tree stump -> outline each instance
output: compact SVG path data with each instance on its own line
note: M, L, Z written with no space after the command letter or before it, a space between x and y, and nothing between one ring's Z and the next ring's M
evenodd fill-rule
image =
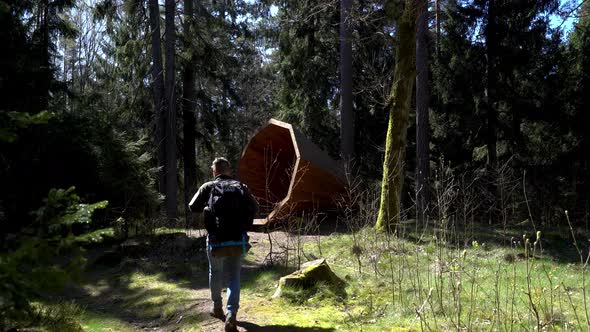
M279 281L278 287L272 297L274 298L282 296L281 295L283 288L293 286L295 287L310 288L314 286L319 282L324 282L341 290L346 283L336 275L330 268L325 259L321 258L313 261L308 262L302 265L301 269L281 278Z

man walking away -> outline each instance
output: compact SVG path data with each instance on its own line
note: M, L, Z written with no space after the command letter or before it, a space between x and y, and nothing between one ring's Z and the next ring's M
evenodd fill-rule
M252 226L254 216L258 209L258 204L249 192L247 186L233 179L230 164L225 158L217 158L213 161L212 169L215 179L202 185L189 203L189 207L192 212L203 212L205 225L208 233L207 238L207 254L209 262L209 285L213 304L210 315L225 321L225 332L238 331L236 318L239 306L240 292L240 273L242 257L248 250L248 237L246 233ZM229 284L227 288L227 317L223 312L221 295L224 269L229 276Z

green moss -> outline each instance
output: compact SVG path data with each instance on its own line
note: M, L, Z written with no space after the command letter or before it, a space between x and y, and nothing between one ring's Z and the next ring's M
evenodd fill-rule
M320 327L351 331L382 331L455 330L457 325L466 330L522 330L537 324L531 310L529 293L543 323L548 330L585 329L585 318L581 280L581 265L561 263L545 255L527 259L521 255L524 250L503 247L496 245L484 249L482 244L456 248L435 239L424 245L392 237L368 227L355 234L356 242L350 234L334 235L322 241L322 253L333 271L346 280L346 297L341 297L331 288L321 283L311 290L288 288L283 298L271 299L280 277L293 271L278 267L264 268L243 274L241 313L258 326ZM163 324L170 324L182 331L204 331L210 323L207 313L192 309L195 303L194 279L170 279L170 273L162 273L154 261L137 261L134 269L114 269L102 271L99 280L86 286L95 299L103 297L105 302L115 302L121 311L132 313L138 319ZM78 318L85 330L130 331L133 327L120 315L99 313L90 308ZM354 244L362 247L360 272L349 250ZM316 243L307 243L303 249L306 254L320 257ZM503 259L509 253L515 259L509 263ZM422 319L417 319L416 310L420 310ZM204 271L198 278L206 278ZM590 290L590 282L587 277L586 282Z
M87 311L80 318L80 323L85 331L92 332L113 332L118 331L123 332L130 331L134 331L134 326L120 319L107 314Z
M404 178L404 165L406 136L413 86L415 78L415 39L417 23L417 17L421 14L415 7L412 1L405 1L404 11L398 25L394 78L394 82L388 103L389 107L389 115L383 170L381 197L379 212L375 227L381 231L393 231L393 227L399 223L400 214L401 194Z

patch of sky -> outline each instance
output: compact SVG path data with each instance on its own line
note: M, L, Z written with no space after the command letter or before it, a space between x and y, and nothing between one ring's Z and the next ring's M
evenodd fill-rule
M576 14L577 10L583 1L589 1L587 0L559 0L559 6L557 11L546 16L549 18L549 25L552 30L560 30L563 32L562 37L567 39L577 19ZM476 27L469 39L475 42L484 43L485 39L483 28L484 21L481 17L476 24Z
M276 16L278 13L278 6L274 5L271 5L270 10L270 15L272 16Z
M278 48L273 46L262 43L263 44L256 47L262 57L263 63L270 63L273 54ZM261 22L262 18L258 17L254 17L250 14L245 15L241 15L237 17L237 22L241 23L244 22L247 24L253 24L255 25ZM274 17L278 15L279 6L273 4L269 8L269 16ZM252 5L260 2L260 0L245 0L245 3Z
M575 22L575 18L571 16L564 18L558 15L554 14L549 16L549 22L551 29L555 29L559 28L563 30L565 35L566 35L572 30L574 22Z
M278 6L273 4L274 5L271 5L269 9L270 15L271 16L276 16L278 13ZM246 0L244 1L248 4L254 4L259 2L261 0Z
M572 30L574 25L577 20L577 12L582 3L588 0L559 0L559 8L558 12L551 15L549 15L549 24L552 29L559 29L563 31L563 36L567 38L567 37Z
M245 15L239 15L236 19L237 23L241 23L245 22L248 23L250 22L255 24L260 22L263 19L259 17L256 18L252 15L249 13ZM269 16L272 17L276 16L278 13L278 6L272 4L269 8ZM257 0L246 0L245 2L250 5L255 4L259 1Z

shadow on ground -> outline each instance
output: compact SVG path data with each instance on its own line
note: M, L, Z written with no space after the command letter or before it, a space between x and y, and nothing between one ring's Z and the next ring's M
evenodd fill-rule
M60 297L68 301L72 300L86 309L90 313L116 318L131 325L136 329L154 328L166 330L181 324L193 324L198 325L210 319L208 312L210 305L208 293L207 261L204 235L190 230L188 235L181 232L133 238L121 243L104 244L88 249L89 266L81 284L71 286ZM463 247L471 244L470 240L495 246L510 246L510 241L517 239L521 240L525 229L500 230L483 226L476 226L469 230L469 235L461 234L458 229L447 243L454 247ZM545 234L541 242L546 255L557 261L568 262L580 261L573 246L570 233L563 230ZM265 280L274 281L280 276L292 272L279 266L262 266L263 259L255 259L243 265L243 287L252 286L260 276ZM244 320L239 326L249 331L331 331L335 329L315 328L305 328L289 325L283 326L279 325L261 326ZM410 231L416 225L407 225L408 231L402 237L424 244L429 235L418 235ZM341 225L332 224L314 231L324 234L332 234L341 231ZM149 287L154 280L164 283L166 289ZM529 233L529 238L534 239L536 235ZM433 225L429 225L431 234Z
M300 327L289 325L280 325L260 326L256 324L248 322L240 322L239 320L238 325L239 327L243 327L246 331L251 332L312 332L314 331L319 332L323 332L336 331L332 328L307 327Z
M254 225L252 231L257 232L268 232L281 231L295 233L302 235L315 236L327 236L337 234L349 233L352 228L343 221L339 220L337 211L330 211L332 212L316 213L315 218L307 218L303 217L293 219L296 221L290 220L280 221L265 225ZM304 222L301 224L297 224L297 220Z
M84 308L90 316L110 317L131 325L133 330L154 329L165 331L176 329L183 326L198 326L206 323L205 329L217 330L208 313L211 306L208 291L208 264L205 248L205 237L196 232L190 231L188 235L183 232L136 237L122 242L97 245L87 249L88 266L81 283L69 286L60 296L61 300L73 301ZM262 275L273 280L292 271L277 266L264 266L255 261L248 260L243 266L242 279L243 288L250 286ZM261 326L245 321L243 327L250 331L332 331L331 329L301 328L294 326ZM154 288L156 280L159 285Z
M395 234L400 237L416 243L426 243L430 241L435 233L439 236L444 233L446 245L455 248L463 248L471 246L474 240L481 244L485 243L489 248L496 247L511 247L524 250L522 238L524 234L533 243L536 238L536 231L530 222L526 221L519 224L509 224L505 229L500 225L489 225L485 223L477 222L469 223L468 225L458 224L447 225L446 229L441 229L437 223L431 220L425 225L416 226L416 219L410 219L401 223ZM561 263L580 263L580 257L575 247L572 235L572 230L577 239L577 242L582 252L587 252L590 248L590 233L580 228L571 230L566 224L557 227L553 226L545 229L540 229L542 234L541 243L544 256ZM342 234L351 233L352 229L344 222L339 220L334 214L322 214L318 218L319 224L299 229L287 223L278 223L271 225L258 227L257 231L261 232L272 231L282 231L294 233L304 236L327 236L335 234Z
M147 328L173 324L183 319L196 323L209 319L206 307L209 303L208 297L193 295L186 296L187 292L208 287L207 269L208 265L204 249L205 245L204 237L190 237L183 233L171 233L134 238L124 242L105 245L99 245L87 249L88 265L83 278L79 284L69 286L60 297L66 300L72 300L83 307L91 314L112 317L128 323L138 328ZM150 288L150 281L155 280L165 283L167 290Z
M499 226L494 226L476 223L468 226L450 226L444 230L432 223L427 223L427 231L423 231L420 225L420 231L416 232L415 220L410 220L402 225L401 232L406 239L419 243L425 243L432 240L432 233L444 234L448 246L454 248L463 248L472 246L473 241L477 241L479 245L486 244L488 249L495 247L515 248L524 252L523 241L523 234L533 243L537 236L529 222L524 225L511 225L504 229ZM560 263L580 263L580 258L574 244L571 230L566 227L555 227L551 229L541 231L541 244L544 256ZM590 246L587 240L590 235L582 230L573 230L582 252L587 252ZM540 256L538 247L536 257Z

